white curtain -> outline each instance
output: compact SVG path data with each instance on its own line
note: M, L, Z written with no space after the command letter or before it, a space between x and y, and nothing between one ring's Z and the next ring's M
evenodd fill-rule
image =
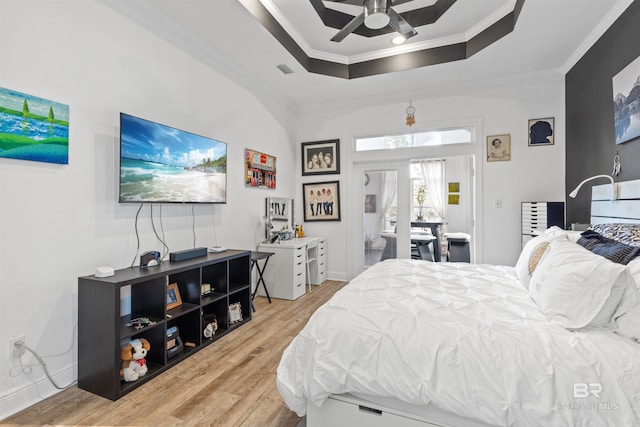
M387 171L382 173L381 197L382 205L381 214L379 218L380 225L379 230L385 230L387 213L393 204L396 197L397 189L397 171Z
M445 160L426 160L420 162L423 181L427 190L427 196L430 200L436 212L444 222L446 215L445 190Z

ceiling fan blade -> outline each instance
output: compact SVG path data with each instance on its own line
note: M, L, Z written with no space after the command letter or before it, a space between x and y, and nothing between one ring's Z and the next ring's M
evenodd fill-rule
M364 2L364 0L329 0L329 1L337 3L348 4L360 6L363 6ZM402 0L405 1L412 1L410 0Z
M346 25L339 31L334 35L331 41L338 42L342 41L345 37L351 33L364 23L364 13L362 13L355 17Z
M410 2L410 1L414 1L412 0L391 0L392 6L394 6Z
M389 9L388 14L390 18L389 26L399 33L407 39L417 35L417 31L408 23L396 12L392 9Z

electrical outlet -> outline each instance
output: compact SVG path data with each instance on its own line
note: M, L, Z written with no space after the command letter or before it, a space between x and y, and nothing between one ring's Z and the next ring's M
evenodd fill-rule
M24 344L26 343L25 339L25 335L20 335L10 339L10 347L9 345L10 355L13 357L18 357L24 354L26 350L25 349L24 347L19 347L15 345L20 342Z

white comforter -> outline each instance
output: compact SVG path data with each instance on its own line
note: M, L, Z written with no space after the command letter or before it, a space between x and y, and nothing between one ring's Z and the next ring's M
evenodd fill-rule
M300 416L305 415L307 401L320 406L329 394L356 393L397 398L412 404L425 405L430 403L450 412L495 425L530 426L640 426L640 345L608 331L592 329L573 332L551 324L520 285L511 267L402 260L389 260L376 265L355 278L314 314L307 325L285 350L277 371L277 386L287 405Z

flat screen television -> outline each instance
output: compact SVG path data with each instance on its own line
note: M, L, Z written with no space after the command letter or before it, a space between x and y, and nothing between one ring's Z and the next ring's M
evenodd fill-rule
M124 203L226 203L227 181L227 144L223 142L129 115L121 112L120 117L120 149L119 202Z

